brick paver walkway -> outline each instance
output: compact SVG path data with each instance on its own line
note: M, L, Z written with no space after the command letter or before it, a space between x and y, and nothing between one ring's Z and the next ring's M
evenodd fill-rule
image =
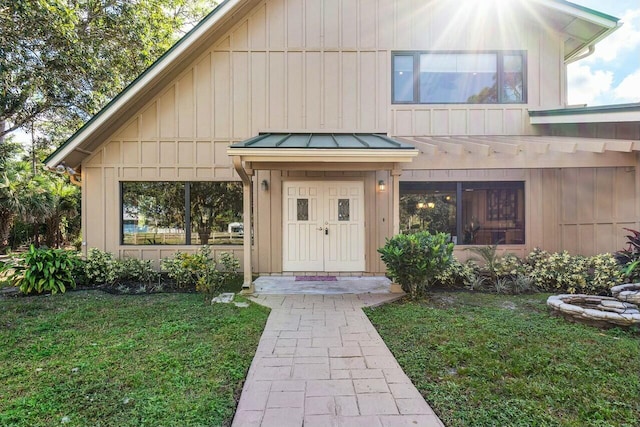
M385 303L397 297L389 294L346 295L264 295L253 298L256 302L273 308L270 315L248 374L233 423L234 427L254 426L295 427L336 426L355 427L420 426L444 426L402 370L360 307Z

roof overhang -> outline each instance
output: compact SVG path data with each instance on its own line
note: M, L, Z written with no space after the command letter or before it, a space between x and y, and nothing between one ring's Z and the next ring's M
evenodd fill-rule
M640 103L634 103L630 104L624 104L589 107L581 107L554 109L536 110L529 110L530 123L534 125L543 124L594 123L636 122L640 124Z
M227 155L239 157L246 162L305 163L309 162L332 163L379 163L383 162L402 163L410 162L420 153L415 147L408 143L396 140L380 134L312 133L265 133L242 142L230 146L227 150Z
M563 0L528 0L533 3L542 6L547 10L542 13L543 18L553 28L564 35L564 59L566 63L577 59L585 53L585 51L618 29L622 24L618 18Z

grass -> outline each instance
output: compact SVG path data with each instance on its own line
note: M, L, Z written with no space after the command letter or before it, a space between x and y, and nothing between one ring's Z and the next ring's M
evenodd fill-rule
M253 304L247 309L225 304L205 305L200 294L169 294L130 296L115 296L96 291L82 291L58 295L0 300L0 426L178 426L217 426L230 424L243 383L268 315L268 309Z
M367 314L405 371L446 426L640 426L640 332L615 329L604 331L589 326L574 324L548 314L545 303L547 295L505 296L461 292L457 293L435 293L428 300L420 302L405 301L367 310Z

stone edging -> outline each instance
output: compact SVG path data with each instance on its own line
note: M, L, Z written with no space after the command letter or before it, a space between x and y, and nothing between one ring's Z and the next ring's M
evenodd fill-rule
M626 302L619 301L615 298L580 294L564 294L550 296L547 300L547 305L553 310L559 313L569 320L590 324L596 326L612 326L612 324L624 326L640 325L640 312L637 305Z
M618 300L635 304L640 304L640 283L633 283L629 284L624 284L612 287L610 290L613 296L618 299Z

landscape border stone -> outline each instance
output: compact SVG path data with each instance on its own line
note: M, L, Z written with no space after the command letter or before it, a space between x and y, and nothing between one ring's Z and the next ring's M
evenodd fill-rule
M563 316L566 320L583 323L599 327L627 326L640 325L640 312L637 305L611 297L580 294L563 294L559 295L552 295L547 300L547 304L553 312Z
M629 283L612 287L611 292L614 297L621 301L632 303L637 305L640 304L640 283Z

